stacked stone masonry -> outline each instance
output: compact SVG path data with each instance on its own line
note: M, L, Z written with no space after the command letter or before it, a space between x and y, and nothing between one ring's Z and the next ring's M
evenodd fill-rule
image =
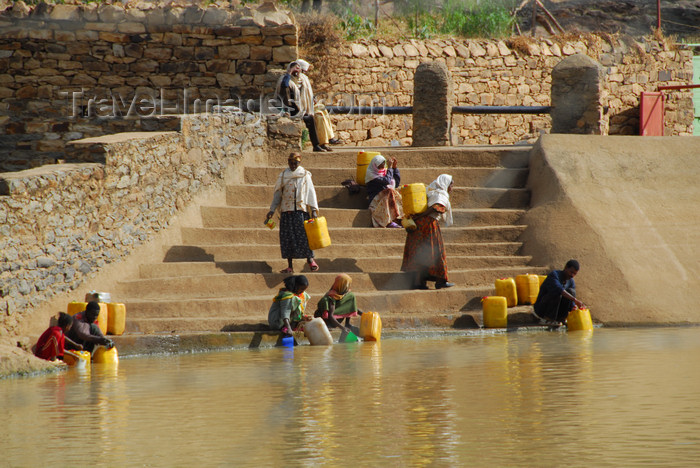
M174 129L154 126L158 121L152 115L202 112L217 105L240 106L241 100L258 97L270 70L282 68L297 55L297 28L287 13L270 3L251 8L226 9L215 7L162 7L145 10L114 4L53 5L40 3L30 8L20 1L0 14L0 172L35 167L61 159L66 143L72 140L125 131Z
M181 132L154 132L126 133L81 140L69 144L69 158L84 162L50 165L3 175L0 179L0 334L15 330L25 313L58 293L73 290L108 264L122 260L137 246L150 240L154 234L167 227L175 214L206 188L222 187L227 168L243 166L244 156L260 152L299 148L301 125L285 118L259 118L256 114L206 114L182 116Z
M333 51L327 57L315 59L331 63L333 73L325 76L311 72L312 83L326 103L337 105L371 105L412 106L414 71L423 60L445 61L453 77L455 94L454 106L550 106L551 70L564 58L581 52L598 61L605 69L605 83L602 93L602 105L605 110L602 127L608 126L610 134L638 134L639 120L638 106L641 91L656 91L659 85L692 84L692 51L655 41L638 43L627 38L588 36L568 41L521 38L511 41L457 40L361 41ZM525 140L531 141L552 128L549 115L452 115L452 144L511 144ZM411 115L345 116L333 116L333 120L342 140L368 146L393 144L410 145L412 136ZM666 135L691 135L693 118L692 93L688 90L667 92L666 111Z

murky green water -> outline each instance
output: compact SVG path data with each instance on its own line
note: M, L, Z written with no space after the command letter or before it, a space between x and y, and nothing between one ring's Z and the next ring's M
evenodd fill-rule
M326 348L266 349L122 360L117 368L94 366L89 373L72 370L65 374L0 381L0 466L92 465L107 466L424 466L696 466L700 461L700 328L663 329L600 329L593 333L533 332L414 340L388 339L380 343L346 344Z

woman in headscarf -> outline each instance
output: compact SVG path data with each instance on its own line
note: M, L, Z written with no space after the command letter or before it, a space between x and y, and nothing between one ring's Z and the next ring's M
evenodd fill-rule
M379 227L400 228L396 221L400 220L403 216L402 201L400 193L396 189L400 183L400 173L397 167L397 162L395 158L391 158L389 164L390 168L387 168L387 161L382 155L378 155L373 158L368 166L365 178L365 182L368 199L370 203L369 208L374 227Z
M427 187L427 210L419 214L411 215L417 229L407 232L401 271L411 272L414 276L412 289L428 289L426 281L435 281L435 288L439 289L454 286L453 283L448 282L445 250L439 222L444 221L446 226L450 226L453 222L451 206L449 198L453 185L452 175L442 174Z
M354 293L350 292L351 277L346 274L340 274L335 279L331 288L321 299L318 303L315 317L320 317L324 319L329 328L338 327L347 332L346 327L350 325L350 318L359 314ZM345 326L340 323L344 318Z
M282 257L288 260L288 267L280 273L293 273L293 258L306 258L311 270L316 272L319 268L314 259L314 252L309 248L308 241L303 223L311 217L316 218L318 213L318 206L316 194L310 173L301 166L301 153L295 152L290 154L288 161L289 168L282 171L277 180L274 190L273 200L266 218L265 223L273 216L278 207L280 207L280 231L279 235L281 252Z
M291 335L294 330L296 330L300 322L309 319L304 315L310 296L305 292L308 287L308 279L303 275L297 275L295 276L290 276L284 279L284 287L280 289L277 295L273 298L273 302L269 310L268 317L269 326L273 329L281 331L284 335Z
M329 148L327 149L320 147L313 114L313 96L309 97L310 89L310 83L304 90L300 63L296 61L290 63L287 68L286 72L278 81L275 93L275 98L280 101L288 113L293 117L301 118L305 124L309 133L309 138L313 146L313 151L319 152L328 151L333 151Z

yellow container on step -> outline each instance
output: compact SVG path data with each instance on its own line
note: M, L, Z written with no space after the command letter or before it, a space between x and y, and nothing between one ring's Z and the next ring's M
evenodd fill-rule
M326 247L331 245L331 240L329 234L325 217L317 217L304 221L304 226L308 241L309 247L311 250L315 250Z
M99 326L100 329L103 334L107 334L108 330L108 308L106 303L101 302L99 303L100 311L97 318L95 323ZM87 305L87 302L77 302L73 301L73 302L68 303L67 312L69 315L73 316L84 311Z
M485 328L507 328L507 301L505 297L501 296L488 296L482 298L483 323Z
M515 279L517 291L518 303L521 304L534 304L539 293L539 280L538 275L530 274L524 274L522 275L517 275Z
M379 314L375 312L364 312L361 317L360 330L360 336L365 341L380 341L381 337L382 323Z
M539 284L540 288L543 282L544 282L547 277L546 275L538 275Z
M518 297L515 280L512 278L501 278L495 280L496 296L501 296L506 298L507 303L507 307L513 307L517 305L518 301Z
M426 188L423 183L415 183L413 184L403 185L401 188L402 203L405 214L409 215L412 214L418 214L424 212L427 208L427 201Z
M116 347L108 349L103 346L97 346L93 351L92 360L94 363L107 364L115 364L119 362L118 353Z
M107 303L108 313L108 322L107 333L113 335L122 335L125 330L125 323L126 311L124 303Z
M367 169L369 164L374 157L381 154L380 152L371 152L359 151L357 157L356 180L358 184L364 186L365 184L365 178Z
M89 367L91 359L91 354L89 351L69 350L65 349L64 354L63 361L69 366L79 368L85 368Z
M589 309L585 308L580 309L576 308L569 313L567 319L567 331L592 331L593 329L592 319L591 318Z

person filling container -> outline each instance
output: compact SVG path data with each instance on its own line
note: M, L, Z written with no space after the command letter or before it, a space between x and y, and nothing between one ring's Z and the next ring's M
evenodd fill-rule
M298 275L294 276L290 276L284 279L284 287L280 289L277 295L273 298L273 302L268 313L268 322L271 329L278 330L285 335L291 335L301 322L305 319L304 314L310 296L305 292L308 287L308 279L303 275Z
M336 277L330 290L319 300L315 314L315 317L321 317L330 328L337 327L347 332L346 327L350 326L350 318L360 314L357 308L356 299L354 293L350 292L351 277L346 274L341 274ZM345 327L340 323L345 320Z

